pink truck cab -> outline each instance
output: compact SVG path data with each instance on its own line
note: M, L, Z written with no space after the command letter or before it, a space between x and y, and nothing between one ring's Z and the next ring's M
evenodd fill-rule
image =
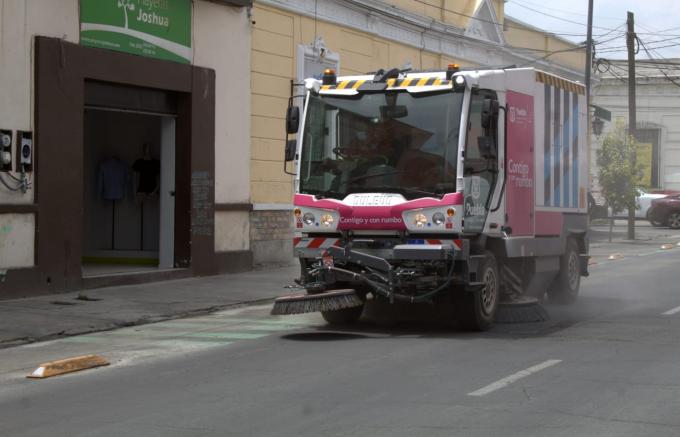
M294 219L294 249L302 268L300 282L310 296L338 289L352 290L362 303L368 296L386 301L452 303L452 316L466 328L483 331L492 325L499 304L529 296L570 303L577 298L581 276L587 275L587 189L588 183L585 90L580 84L530 68L462 71L451 65L447 70L424 72L379 71L369 75L340 77L328 69L321 78L306 79L304 104L299 123L295 107L288 108L287 131L298 139L287 143L287 171L295 175ZM361 304L321 312L330 323L355 321L361 315Z

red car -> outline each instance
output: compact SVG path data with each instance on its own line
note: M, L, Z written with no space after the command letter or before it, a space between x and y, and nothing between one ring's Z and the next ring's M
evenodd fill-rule
M664 224L673 229L680 229L680 194L675 194L664 198L652 200L651 207L649 213L649 218L652 223L654 222Z

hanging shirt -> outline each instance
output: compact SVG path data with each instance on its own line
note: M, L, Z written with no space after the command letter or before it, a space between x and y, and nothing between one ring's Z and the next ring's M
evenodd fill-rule
M98 174L97 187L97 195L104 200L120 200L124 198L129 186L130 180L130 174L128 166L123 163L118 159L114 158L110 158L100 163Z
M156 159L137 159L132 166L133 170L139 174L139 183L137 189L137 193L152 193L158 189L158 176L160 173L160 161Z

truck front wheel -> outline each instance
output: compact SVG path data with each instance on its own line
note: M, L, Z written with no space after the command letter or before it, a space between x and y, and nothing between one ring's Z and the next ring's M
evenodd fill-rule
M581 274L580 267L580 262L577 242L573 238L569 238L567 242L566 251L560 259L560 270L556 278L548 290L548 297L551 302L563 304L573 303L577 299L580 286L580 278Z
M490 252L486 252L485 258L479 271L481 280L484 286L481 289L473 291L464 291L458 294L455 303L455 313L458 324L465 330L478 331L484 331L489 329L493 324L498 306L500 294L500 279L497 264L494 255Z

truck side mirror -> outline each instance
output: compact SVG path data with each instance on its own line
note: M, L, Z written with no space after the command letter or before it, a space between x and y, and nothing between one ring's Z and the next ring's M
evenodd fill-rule
M298 132L299 126L300 112L298 106L288 106L286 113L286 130L287 134L294 134Z
M495 145L492 137L486 136L478 136L478 148L481 156L487 159L497 159L497 153Z
M498 101L489 98L485 98L482 103L481 114L481 125L483 129L489 129L492 125L492 121L496 119L498 115L499 110L499 106Z
M292 161L295 159L296 149L296 140L292 139L294 140L287 140L285 147L285 161L287 162Z

